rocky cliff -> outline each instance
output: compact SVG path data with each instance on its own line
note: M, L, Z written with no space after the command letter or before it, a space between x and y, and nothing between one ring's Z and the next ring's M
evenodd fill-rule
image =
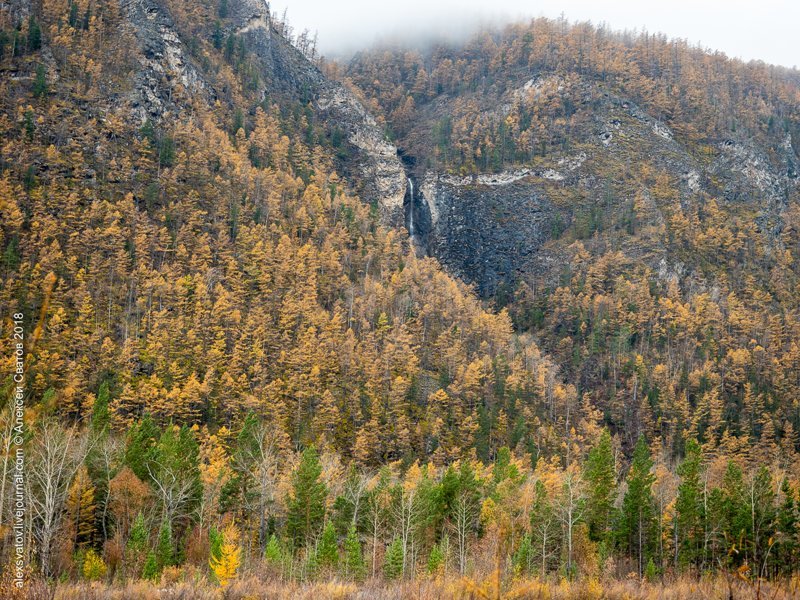
M513 288L520 280L537 281L556 286L564 270L567 247L578 239L593 253L619 248L630 258L656 271L679 262L666 248L666 227L678 204L683 211L697 210L713 197L733 213L748 213L756 226L777 236L781 229L781 213L798 193L797 153L787 132L775 146L764 146L742 130L701 145L689 143L638 104L600 82L582 79L560 92L560 102L582 107L585 120L571 132L570 145L536 158L528 166L460 175L424 156L436 145L431 139L438 123L457 111L465 100L448 95L419 109L407 135L399 143L421 186L414 203L419 244L461 278L474 283L482 295L490 297L501 287ZM536 76L483 103L482 118L503 122L517 99L547 85L560 90L557 76ZM673 190L669 197L660 197L642 184L641 173L666 175Z
M390 144L374 119L346 87L325 77L320 69L277 31L266 3L255 0L232 0L229 4L229 14L217 35L223 38L235 36L254 58L253 63L257 70L261 96L282 102L311 103L314 118L327 124L328 129L343 133L345 149L340 154L339 168L364 201L378 205L385 223L403 225L403 200L406 194L406 177L395 147ZM137 54L139 65L129 100L133 115L143 123L149 120L159 122L176 118L183 108L177 99L181 91L213 104L226 93L204 77L198 60L187 47L188 35L176 28L166 5L155 0L125 0L121 6L132 27L140 49ZM210 37L216 33L209 30L202 33Z

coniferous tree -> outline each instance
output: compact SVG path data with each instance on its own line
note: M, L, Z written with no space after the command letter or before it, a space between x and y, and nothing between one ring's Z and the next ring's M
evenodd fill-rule
M674 527L675 541L675 557L676 563L685 566L692 564L699 558L702 545L704 514L702 500L703 489L701 480L702 468L702 453L699 445L696 440L691 439L686 442L686 456L677 470L681 480L675 505L676 515Z
M70 27L75 28L78 26L78 22L79 8L77 2L72 1L69 5L69 10L68 23Z
M86 553L83 559L82 572L84 578L90 581L94 581L104 578L107 572L107 566L101 557L94 551L96 550L90 548Z
M445 551L441 542L434 544L431 548L427 563L427 570L428 574L435 577L442 575L446 567L445 561L446 561Z
M33 91L34 96L40 98L47 96L48 90L45 67L41 64L37 66L34 82Z
M351 524L344 542L344 559L342 562L343 577L357 581L363 579L366 574L366 567L361 544L356 527Z
M151 550L147 555L146 559L145 559L142 571L142 578L148 580L155 581L160 576L161 570L158 564L158 559L155 552Z
M653 463L647 443L642 435L637 442L627 480L628 486L623 501L618 534L624 547L627 548L628 554L636 557L639 576L643 575L644 567L647 561L653 559L651 554L656 533L655 528L656 522L654 500L652 490L652 486L655 481L655 476L652 472Z
M125 574L134 577L141 576L148 580L150 577L144 577L143 572L144 563L150 552L148 552L149 544L149 530L145 523L144 516L139 512L130 530L124 553L124 562L123 566Z
M174 565L174 550L172 532L172 528L169 522L164 522L160 528L156 547L155 556L157 568L160 573L165 567Z
M202 499L202 486L199 465L199 446L192 431L185 425L181 427L167 426L161 434L157 444L150 449L145 459L144 464L148 477L157 496L160 500L164 519L171 527L178 520L192 514Z
M585 520L589 528L590 540L608 543L613 521L614 502L616 495L616 478L615 461L611 438L609 431L604 429L597 443L589 452L585 465L585 478L588 485Z
M95 501L95 487L90 478L86 466L82 466L75 477L70 488L66 504L66 510L73 529L73 539L76 549L84 549L94 542L94 535L96 530L95 523L97 505Z
M749 517L746 501L746 496L742 470L735 462L729 460L723 479L721 490L712 490L713 498L721 494L720 500L709 502L711 508L719 503L721 510L721 520L726 546L722 550L736 565L747 558L743 551L750 536Z
M94 542L94 537L96 530L96 510L95 493L96 489L90 478L86 466L81 466L70 488L66 504L66 511L73 529L73 539L76 549L84 549Z
M292 476L292 494L288 501L287 531L294 544L298 547L306 545L322 528L325 515L325 502L327 495L327 488L321 478L322 468L316 449L311 446L302 452L300 461Z
M148 530L145 524L143 513L139 513L136 518L132 527L128 538L127 547L131 553L143 553L147 547L148 539Z
M224 542L224 538L223 533L219 531L216 527L211 527L209 531L209 559L215 559L219 560L221 557L222 546Z
M316 564L318 568L331 570L337 567L339 559L339 554L336 531L332 522L328 521L325 526L322 534L316 549Z
M524 575L530 573L533 560L533 553L532 540L530 534L526 534L522 539L513 557L513 562L515 570L519 575Z
M238 544L239 540L239 530L231 523L222 534L222 542L217 553L212 553L209 561L209 565L219 585L224 588L228 586L232 580L237 577L239 568L241 564L241 549Z
M796 493L788 479L784 478L780 489L783 499L778 510L776 520L776 529L777 543L776 552L778 567L783 574L790 573L798 558L798 543L800 532L797 510Z
M94 404L92 411L91 424L92 430L96 433L101 433L106 431L109 426L110 421L109 412L109 401L110 399L109 386L107 382L103 382L100 386Z
M42 31L38 21L32 13L28 20L28 33L27 48L30 53L40 49L42 45Z
M403 574L403 570L404 557L402 541L399 537L395 537L388 547L385 554L383 572L385 577L390 580L399 579Z
M124 457L124 462L140 480L147 481L151 475L149 470L153 457L152 450L155 446L160 434L157 427L149 415L145 415L142 419L131 428L127 435L126 446Z
M765 565L765 561L775 542L775 538L772 534L776 511L774 504L775 492L773 488L772 476L767 466L761 466L752 475L747 487L747 504L750 515L750 526L749 555L760 572Z
M267 543L265 549L264 558L271 571L279 575L283 571L287 558L285 550L281 542L275 534L272 534Z

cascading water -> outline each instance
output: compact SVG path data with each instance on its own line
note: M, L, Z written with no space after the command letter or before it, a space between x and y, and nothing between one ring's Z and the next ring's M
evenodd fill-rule
M418 257L427 256L429 251L429 239L433 226L431 209L421 187L417 185L420 181L425 181L423 173L415 169L416 158L398 149L398 155L404 166L406 182L405 194L403 198L403 218L409 237L410 246Z
M412 179L408 176L407 180L409 188L410 199L409 204L409 213L408 226L409 234L413 239L414 233L414 185Z

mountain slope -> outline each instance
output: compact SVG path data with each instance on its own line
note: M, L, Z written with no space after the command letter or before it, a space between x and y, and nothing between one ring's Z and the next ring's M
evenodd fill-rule
M0 597L46 598L486 597L635 598L768 594L775 599L792 596L800 551L796 428L800 351L795 343L797 212L787 161L786 178L775 169L792 145L775 154L760 136L711 156L687 139L686 124L662 119L585 73L480 87L468 77L447 92L420 82L431 103L408 113L400 152L383 136L379 98L326 77L336 65L316 65L306 40L290 41L289 27L252 0L55 0L42 3L14 0L0 8L0 390ZM515 136L498 150L490 121L528 114L505 97L561 99L566 90L589 98L571 135L534 157L510 154ZM438 112L464 109L480 132L481 155L451 152L462 125ZM422 253L430 250L508 310L490 311L475 292ZM458 58L458 68L502 75L506 58L479 68L481 55ZM397 57L388 54L377 76L391 82ZM437 142L432 154L417 151L431 134ZM458 108L462 94L484 109Z
M8 315L24 307L26 331L35 332L29 353L30 406L41 415L54 413L74 422L88 418L102 383L110 384L112 423L123 429L147 412L160 422L235 427L251 411L279 424L287 445L323 444L368 464L399 458L454 458L476 445L484 458L512 440L506 422L525 421L512 443L529 444L546 398L575 401L530 340L512 338L507 314L488 314L464 286L447 277L432 260L416 260L403 237L380 223L395 218L407 185L398 158L361 105L341 86L324 78L316 67L286 41L260 3L230 2L223 17L217 8L189 2L134 1L125 3L47 4L21 23L18 46L3 50L2 107L2 308ZM444 394L448 404L430 402ZM547 389L532 384L548 380Z
M579 390L589 392L632 445L641 430L681 446L678 430L686 426L713 447L724 439L757 440L764 430L794 446L800 421L797 405L798 272L796 267L799 188L800 76L796 71L756 63L746 64L657 36L617 34L587 25L541 19L483 32L461 45L435 45L423 51L387 47L359 53L344 73L381 110L382 118L416 179L419 192L413 202L417 240L451 272L475 284L482 295L508 307L519 329L533 331ZM752 413L763 404L769 407L767 415Z

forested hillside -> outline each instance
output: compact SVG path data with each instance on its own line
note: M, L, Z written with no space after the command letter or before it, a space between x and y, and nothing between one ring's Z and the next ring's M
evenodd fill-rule
M736 132L741 130L779 155L779 147L791 136L795 141L800 132L797 116L800 76L796 70L756 62L746 63L658 34L643 32L620 33L590 24L540 18L498 29L487 29L463 43L433 44L423 50L412 47L380 47L359 53L347 66L345 73L363 90L374 110L382 115L392 137L404 149L435 167L461 173L497 171L510 166L529 164L532 159L566 151L588 137L585 130L594 124L601 94L620 94L644 108L650 117L667 125L676 137L697 153L714 152L709 146L722 139L736 138ZM436 110L446 105L454 110L448 115Z
M356 96L401 139L421 124L403 129L387 89L343 87L319 71L308 37L291 39L290 27L252 0L13 1L0 14L0 307L3 311L0 527L1 597L69 598L395 597L535 597L555 591L563 597L629 597L685 593L695 573L716 572L701 588L715 594L727 575L730 589L749 594L765 577L764 590L788 595L800 551L796 428L800 426L796 329L791 194L779 211L781 236L745 228L744 213L710 201L692 215L668 250L694 256L702 246L709 256L687 280L653 283L645 264L602 251L611 229L565 244L575 229L571 221L543 252L561 252L561 285L534 294L533 280L507 283L492 306L394 226L401 196L414 205L398 158ZM797 115L789 73L774 92L787 113L774 127L791 136ZM450 154L444 137L430 167L467 172L487 167ZM405 92L413 107L457 91L432 84L416 70L425 90ZM649 173L665 204L678 202L669 171ZM394 54L383 54L374 76L402 87L407 79L393 77ZM15 332L24 336L24 379L18 381ZM488 169L529 160L519 154Z
M418 237L450 270L471 281L499 307L507 305L517 330L531 332L560 367L563 378L591 397L630 451L639 435L661 440L680 456L686 436L698 437L707 452L751 456L757 463L772 458L781 446L785 464L793 464L800 426L798 339L798 140L800 133L800 75L794 70L738 61L653 34L620 34L590 25L540 19L480 33L464 44L434 45L424 50L391 46L363 52L335 74L361 89L410 164L422 190L414 202L417 213L430 213L432 226Z

